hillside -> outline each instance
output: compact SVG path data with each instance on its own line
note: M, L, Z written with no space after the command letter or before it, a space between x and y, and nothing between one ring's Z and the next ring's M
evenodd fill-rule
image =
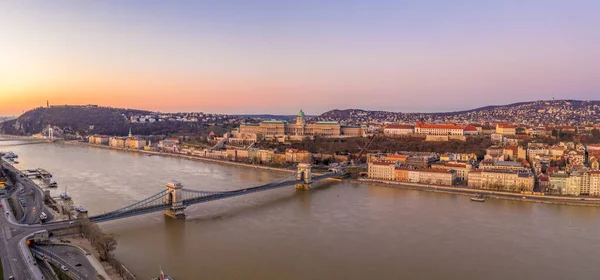
M414 123L419 121L430 122L462 122L466 123L501 122L519 123L536 125L553 123L560 124L580 125L600 122L600 101L554 100L542 101L522 102L505 105L488 106L464 111L428 113L410 113L363 110L359 109L333 110L326 112L314 119L320 121L338 121L350 124L357 124L389 122Z
M4 134L25 135L32 135L40 132L49 125L59 128L67 134L74 135L85 135L96 134L122 136L126 136L130 128L136 135L165 135L181 133L207 133L214 128L205 123L177 122L133 123L129 122L130 117L136 115L144 115L153 114L153 112L131 109L126 109L92 106L54 106L49 108L42 107L27 112L16 119L6 121L0 124L0 133ZM214 132L221 132L221 128Z

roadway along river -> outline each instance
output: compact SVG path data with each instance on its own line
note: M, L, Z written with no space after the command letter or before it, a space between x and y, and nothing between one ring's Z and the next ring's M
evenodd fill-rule
M158 213L101 224L106 232L117 234L119 243L116 255L141 279L150 279L158 274L160 266L177 279L482 279L598 279L600 275L600 208L551 205L489 199L484 203L473 203L466 197L337 182L328 183L313 191L298 191L288 188L192 206L186 210L187 221L174 221ZM60 187L52 193L56 195L66 187L78 206L83 204L93 215L121 207L161 191L169 179L177 179L189 188L208 190L229 190L265 183L281 177L285 174L170 158L59 144L39 144L0 148L18 153L21 168L43 167L53 174Z

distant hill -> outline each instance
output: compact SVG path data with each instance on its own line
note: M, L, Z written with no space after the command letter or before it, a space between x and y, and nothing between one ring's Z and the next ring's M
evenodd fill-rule
M82 135L99 134L104 135L127 136L130 127L135 135L166 135L180 133L206 133L215 128L203 123L181 122L130 123L129 118L134 115L147 115L156 113L142 110L116 108L93 106L53 106L48 108L43 107L34 109L23 114L17 118L0 123L0 134L26 135L30 135L42 132L49 125L59 128L68 134L75 135ZM222 129L217 129L216 133L223 133Z
M396 122L407 123L414 123L419 121L432 122L472 122L476 123L487 122L502 122L536 124L556 123L561 124L575 124L600 123L600 101L562 100L540 100L542 101L522 102L505 105L496 105L461 111L451 112L421 113L410 113L379 111L371 111L359 109L331 110L320 115L313 120L326 121L338 121L348 123Z

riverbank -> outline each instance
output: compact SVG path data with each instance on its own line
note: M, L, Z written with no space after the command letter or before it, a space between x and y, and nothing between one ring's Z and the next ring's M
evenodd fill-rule
M343 179L347 181L364 184L374 184L382 186L433 192L449 194L455 194L469 196L475 196L480 194L484 194L490 198L502 199L518 201L565 205L582 206L600 207L600 198L588 197L575 197L547 195L543 196L480 189L474 189L462 187L453 187L437 185L426 185L415 183L368 179ZM133 152L161 156L166 156L213 163L243 167L256 168L266 170L291 173L296 172L295 170L271 167L253 164L242 163L224 160L208 158L190 155L170 153L131 149L114 147L71 141L65 141L63 143L116 150L127 152Z
M363 184L367 183L387 187L424 191L467 196L476 196L482 194L490 198L529 202L578 206L600 207L600 198L588 197L577 197L555 196L549 195L547 196L531 195L516 193L504 192L481 189L475 189L460 187L456 187L433 185L426 185L414 183L369 179L344 179L345 181Z
M108 146L76 141L64 141L60 143L74 145L92 147L129 152L138 153L156 156L164 156L199 161L214 163L219 164L236 166L267 170L272 171L291 173L298 172L295 170L272 167L262 165L254 164L243 163L225 160L209 158L191 155L163 152L150 151L138 149L132 149Z

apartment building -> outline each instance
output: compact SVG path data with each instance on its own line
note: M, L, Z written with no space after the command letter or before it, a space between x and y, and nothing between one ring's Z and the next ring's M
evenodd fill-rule
M520 191L532 191L535 183L533 174L528 171L504 170L481 170L477 172L475 171L469 173L468 185L474 188L478 188L495 190L519 192Z

